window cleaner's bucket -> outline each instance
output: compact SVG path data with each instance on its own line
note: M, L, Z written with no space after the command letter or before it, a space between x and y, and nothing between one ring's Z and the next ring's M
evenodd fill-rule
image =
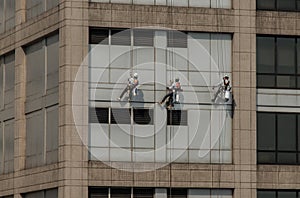
M225 99L227 102L230 98L230 91L226 90L225 93Z

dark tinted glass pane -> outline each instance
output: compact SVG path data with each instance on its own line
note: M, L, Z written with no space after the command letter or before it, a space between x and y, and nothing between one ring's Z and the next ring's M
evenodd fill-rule
M134 189L133 190L133 197L136 198L153 198L154 190L151 188L136 188Z
M278 114L277 117L277 123L278 143L278 148L279 150L283 150L296 151L296 115L294 114Z
M271 37L257 37L257 72L260 73L274 73L275 71L275 38Z
M277 63L278 67L277 69L277 73L284 74L295 74L295 39L293 38L278 38L277 41ZM283 0L285 1L287 0Z
M300 0L297 0L297 10L300 11Z
M177 110L168 110L167 115L167 125L187 125L187 111Z
M133 110L134 114L134 123L144 125L148 125L146 124L152 125L153 123L153 109L135 109Z
M182 32L176 31L168 31L167 40L167 46L169 47L186 48L187 48L187 34Z
M257 0L257 9L272 10L276 9L275 8L275 0Z
M92 44L108 44L108 42L109 30L107 29L94 28L90 28L90 39L89 43Z
M287 192L289 191L282 192L284 191L280 192L279 190L278 194L278 198L296 198L297 196L297 192Z
M297 117L298 117L297 124L298 128L297 126L298 130L298 150L300 153L300 114L298 114ZM300 162L300 157L299 160Z
M300 74L300 40L298 37L297 42L297 73ZM300 6L300 0L299 1L298 5Z
M130 198L131 196L131 189L129 188L111 188L111 198Z
M260 164L266 164L275 163L276 161L276 159L275 152L258 152L257 155L257 162Z
M93 198L108 198L108 188L99 188L95 189L89 189L89 194L90 196L88 197Z
M286 153L280 152L277 155L277 162L281 164L296 164L296 159L297 153L290 153L284 152Z
M257 191L257 198L276 198L276 192L274 191Z
M168 189L167 193L168 197L169 198L186 198L187 196L187 189Z
M297 88L300 88L300 77L297 77Z
M296 9L296 5L295 0L277 0L277 9L280 10L294 10Z
M269 113L257 113L257 145L258 143L257 149L260 150L275 150L275 143L276 139L275 134L275 114Z
M153 46L154 42L154 31L152 30L134 30L133 34L134 40L134 46Z
M266 75L258 74L257 77L257 87L275 87L275 76L271 75Z
M127 29L123 29L121 30L111 30L111 44L114 45L131 45L131 31Z
M131 122L131 110L126 108L117 108L115 109L111 109L111 124L130 124Z
M277 78L277 86L275 87L282 88L296 88L296 77L294 76L279 76L275 77Z
M89 111L89 123L108 123L109 121L109 109L107 108L90 108Z

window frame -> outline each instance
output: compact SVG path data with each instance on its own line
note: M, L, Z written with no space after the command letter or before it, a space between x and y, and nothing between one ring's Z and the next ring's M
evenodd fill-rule
M257 111L257 119L258 117L258 114L271 114L275 115L275 133L274 131L275 137L275 148L276 149L272 150L259 149L258 146L259 135L257 135L257 164L261 164L274 165L274 164L281 165L300 165L300 144L299 139L300 131L298 131L300 123L297 122L300 117L300 113L296 113L278 112L271 112ZM278 115L295 115L296 117L296 121L295 125L296 131L296 141L296 147L295 151L289 150L279 150L278 147L279 142L278 141ZM295 154L296 156L296 162L294 163L285 163L279 162L278 155L278 154L282 153L286 153ZM271 153L275 155L275 157L274 162L259 162L259 157L258 159L259 153ZM259 133L258 123L258 119L257 120L257 133Z
M272 73L262 72L258 72L257 68L256 71L257 84L256 86L257 88L270 89L288 89L295 90L300 89L300 81L300 71L298 71L298 64L300 64L300 58L297 57L298 51L298 46L300 41L300 37L283 36L273 35L259 35L259 33L256 37L256 44L258 47L258 38L274 38L275 45L274 54L274 64L275 71ZM278 44L277 40L281 38L287 38L294 39L294 70L293 74L287 74L279 73L278 70L278 55L277 57L278 51ZM294 78L295 82L294 87L288 86L290 87L282 87L278 86L278 77L287 77ZM267 76L275 78L274 79L274 86L269 86L259 85L258 82L258 78L263 76ZM258 69L258 48L257 47L256 56L256 63Z
M258 192L266 192L275 193L275 198L278 198L278 193L283 192L295 192L296 194L296 198L300 198L300 190L284 190L286 189L282 190L283 189L278 190L264 189L257 189L257 198L259 198L258 194L260 193Z

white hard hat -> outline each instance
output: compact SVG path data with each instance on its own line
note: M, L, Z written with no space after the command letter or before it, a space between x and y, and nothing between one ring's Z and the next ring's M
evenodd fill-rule
M138 78L138 73L134 73L133 77L136 78Z

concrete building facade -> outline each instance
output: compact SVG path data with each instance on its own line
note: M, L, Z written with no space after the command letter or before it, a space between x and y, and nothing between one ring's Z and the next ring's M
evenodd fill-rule
M299 96L300 76L300 27L299 0L295 0L287 5L278 0L265 4L258 0L148 0L139 1L131 0L37 0L0 0L0 98L0 197L57 197L61 198L114 197L231 197L235 198L278 197L300 197L300 100ZM136 109L146 109L151 121L147 125L137 124L138 112L130 103L117 102L116 98L122 91L131 72L138 72L145 103ZM181 78L184 100L179 124L174 124L172 114L156 104L166 92L164 88L168 81L178 76ZM213 86L225 73L230 76L234 99L217 114L210 100ZM151 31L151 36L141 36L141 46L135 43L137 26ZM163 139L174 144L157 154L158 142ZM183 43L176 43L178 37L168 37L170 30L186 35ZM129 119L116 121L122 113L120 109L126 109ZM168 117L171 123L162 123L162 132L158 133L158 123ZM119 35L123 43L114 45L113 37ZM143 137L146 132L146 139L135 139L135 133ZM181 134L172 136L172 129ZM125 131L125 135L115 134L119 131ZM202 135L208 130L209 138ZM127 41L121 31L127 33ZM205 125L205 131L197 130ZM191 132L195 138L189 139ZM102 112L100 118L96 111ZM199 157L202 150L206 153ZM151 37L152 44L147 43ZM148 138L150 132L154 137ZM201 43L200 48L194 46Z

